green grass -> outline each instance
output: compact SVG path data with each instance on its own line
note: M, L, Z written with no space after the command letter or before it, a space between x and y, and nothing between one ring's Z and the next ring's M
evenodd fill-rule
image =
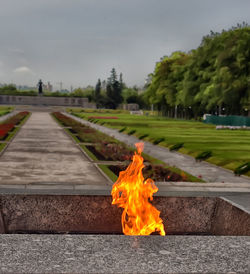
M0 143L0 152L5 148L6 144L7 143Z
M114 182L119 178L105 165L103 165L99 164L98 166L110 179Z
M9 113L13 111L13 107L5 106L0 106L0 117Z
M18 131L19 131L20 127L15 127L8 135L5 140L5 141L9 141L15 136Z
M142 140L153 142L158 138L166 138L160 145L169 148L177 143L184 143L183 147L179 149L179 152L195 157L203 151L212 150L212 156L206 161L211 163L228 169L233 170L240 165L250 161L250 130L216 130L214 125L206 124L201 122L181 120L169 119L163 117L151 116L142 116L132 115L125 113L111 113L119 118L114 120L106 119L100 119L98 123L102 123L105 122L105 126L119 130L125 127L127 128L122 132L127 134L133 130L137 131L133 134L138 137L145 135L149 135ZM84 119L88 119L89 116L97 116L106 112L104 110L88 112L86 111L82 112L79 108L74 114ZM250 176L250 171L246 175Z

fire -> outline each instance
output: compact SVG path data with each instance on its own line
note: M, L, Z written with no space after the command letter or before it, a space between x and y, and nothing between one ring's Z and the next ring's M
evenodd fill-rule
M112 204L115 204L119 207L124 208L122 215L122 227L124 235L149 235L154 232L159 232L162 237L165 233L162 219L159 217L160 213L148 200L153 200L153 194L159 190L155 185L153 180L151 179L144 180L142 172L143 166L143 158L141 155L144 145L143 143L137 143L135 145L137 149L133 156L132 162L125 171L120 172L118 180L114 184L111 192L113 199Z

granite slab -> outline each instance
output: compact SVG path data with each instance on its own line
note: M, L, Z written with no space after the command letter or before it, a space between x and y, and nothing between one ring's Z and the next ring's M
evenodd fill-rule
M12 272L17 273L250 273L249 257L250 249L250 237L223 237L201 236L135 236L113 235L0 235L0 273Z

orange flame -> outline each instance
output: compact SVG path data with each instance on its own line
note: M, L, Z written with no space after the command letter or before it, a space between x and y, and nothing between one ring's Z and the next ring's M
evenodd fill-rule
M152 179L147 179L145 182L142 172L143 166L143 158L141 155L144 145L143 143L138 143L134 145L138 148L133 157L132 162L125 171L120 172L118 180L114 184L111 192L113 199L112 204L115 204L119 207L124 208L122 215L122 227L124 235L149 235L157 230L161 235L165 235L165 233L162 219L159 217L160 213L148 200L153 200L153 194L157 192L158 190Z

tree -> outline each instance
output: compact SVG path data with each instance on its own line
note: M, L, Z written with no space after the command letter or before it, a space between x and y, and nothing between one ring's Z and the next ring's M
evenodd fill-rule
M112 108L113 109L117 108L117 107L123 100L121 93L122 93L122 87L120 83L117 79L117 75L115 70L114 67L111 71L111 74L107 81L106 92L108 99L108 107Z
M94 93L94 99L97 104L99 99L100 99L101 89L101 81L99 78L95 88Z
M86 97L90 100L88 101L92 101L93 99L93 88L91 87L87 87L87 88L83 90L84 89L79 88L75 89L70 95L70 96L75 97Z
M250 26L244 23L227 31L223 30L220 34L211 31L209 35L203 37L201 44L198 48L187 53L179 52L175 52L169 56L165 56L156 64L154 72L150 76L149 82L147 81L145 97L149 104L154 104L163 114L166 113L170 116L173 116L173 110L178 108L179 115L183 117L183 113L189 114L188 116L196 117L200 116L204 113L221 114L223 109L223 114L247 114L250 99L249 97L250 87L249 89L250 69L249 63L250 57L250 52L249 48L250 40Z

